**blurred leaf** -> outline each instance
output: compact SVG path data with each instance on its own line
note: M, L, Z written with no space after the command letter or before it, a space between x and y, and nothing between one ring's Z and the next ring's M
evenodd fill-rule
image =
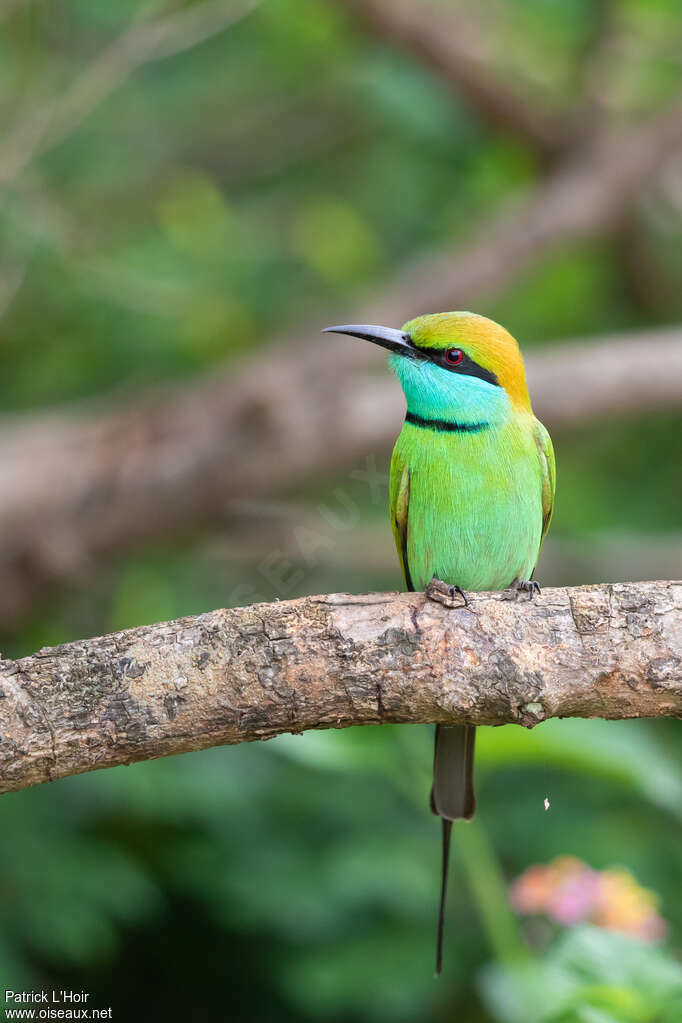
M658 745L644 722L567 719L563 720L551 719L529 733L513 725L492 729L480 729L476 749L482 765L496 768L505 764L539 764L606 778L625 786L677 818L682 818L682 782L677 764Z
M544 961L514 973L494 967L485 968L481 978L482 991L496 1019L503 1023L602 1023L676 1023L682 1008L682 966L666 952L658 947L610 932L586 926L572 928L555 944Z
M191 255L200 258L216 258L230 246L233 229L233 215L224 196L209 177L197 170L188 170L177 174L157 201L156 207L159 221L174 244Z
M333 285L341 285L361 280L365 274L375 275L383 258L380 241L365 218L361 217L349 204L340 198L329 196L314 196L307 199L298 212L293 225L293 243L296 253L327 282Z

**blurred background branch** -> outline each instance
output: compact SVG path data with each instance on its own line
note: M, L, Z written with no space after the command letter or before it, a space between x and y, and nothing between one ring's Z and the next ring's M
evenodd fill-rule
M271 494L303 484L311 474L347 469L367 451L388 451L402 414L402 399L393 381L374 376L364 346L323 339L314 346L280 344L281 355L265 367L260 357L228 372L100 410L36 416L5 425L0 435L0 557L1 573L7 584L0 592L0 628L13 629L53 587L82 581L95 572L100 561L126 548L221 521L231 501L250 496ZM598 422L608 416L682 408L682 330L663 328L579 344L570 342L531 356L527 370L536 413L550 428ZM648 353L646 374L632 373L642 351ZM291 395L306 396L292 403Z
M0 506L0 564L10 584L0 599L0 623L11 628L23 619L45 586L82 579L99 557L214 520L232 496L290 484L321 469L342 465L372 444L386 445L396 426L399 401L387 385L345 378L350 368L378 362L376 354L354 345L316 341L312 347L279 340L280 359L264 368L260 354L236 375L233 369L174 390L169 397L153 393L102 417L51 413L43 423L38 419L0 433L0 476L4 481ZM626 217L633 199L682 136L682 108L675 104L667 111L645 122L601 136L589 150L554 173L526 199L491 219L472 240L457 243L453 249L402 269L390 287L353 317L359 321L399 323L418 310L458 306L507 286L526 268L569 241L611 231ZM552 353L533 388L537 413L551 428L555 422L580 422L616 410L678 407L682 396L679 335L674 331L634 339L623 348L615 342L600 351L596 340L562 356ZM646 375L633 375L629 359L644 345L648 350Z
M458 98L464 96L476 112L494 128L514 134L544 161L551 161L567 148L575 144L580 122L571 111L548 111L544 105L537 105L527 89L525 94L517 93L509 80L502 76L494 56L490 53L482 26L475 24L482 11L460 5L454 7L427 5L411 0L342 0L340 6L353 12L364 26L373 31L383 45L394 44L422 62L441 79Z

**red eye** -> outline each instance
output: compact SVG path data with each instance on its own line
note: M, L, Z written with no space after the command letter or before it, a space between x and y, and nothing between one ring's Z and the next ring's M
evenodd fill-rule
M455 366L459 364L463 361L464 355L463 350L456 348L452 348L445 351L445 360L448 365Z

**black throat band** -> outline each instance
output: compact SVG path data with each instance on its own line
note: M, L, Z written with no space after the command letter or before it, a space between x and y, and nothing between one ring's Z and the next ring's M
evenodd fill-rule
M435 431L440 432L478 433L488 428L490 424L485 422L465 423L440 419L427 419L408 411L404 421L418 427Z

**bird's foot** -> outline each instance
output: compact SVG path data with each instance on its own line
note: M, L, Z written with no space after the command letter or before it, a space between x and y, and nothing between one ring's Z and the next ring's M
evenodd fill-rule
M539 583L534 580L515 580L510 589L516 592L517 595L523 592L529 592L529 600L533 599L535 593L541 594L541 589Z
M449 608L452 608L463 605L455 598L460 597L464 607L468 607L468 601L465 593L459 586L446 583L434 576L428 585L425 591L425 596L429 599L442 605Z

